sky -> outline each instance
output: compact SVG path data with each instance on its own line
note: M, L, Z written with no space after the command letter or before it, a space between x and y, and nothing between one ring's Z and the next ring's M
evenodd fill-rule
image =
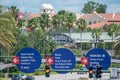
M81 11L84 6L84 4L88 2L88 1L92 1L97 2L101 4L106 4L108 6L106 12L109 13L120 13L120 0L0 0L0 4L4 5L5 6L11 7L12 6L17 6L17 8L19 8L21 12L26 12L39 13L40 11L40 9L41 5L45 3L50 4L53 6L55 13L56 13L61 10L64 10L74 12L81 12Z

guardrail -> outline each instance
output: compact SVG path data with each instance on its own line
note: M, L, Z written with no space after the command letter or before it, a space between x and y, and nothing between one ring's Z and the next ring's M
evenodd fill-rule
M56 71L65 72L89 72L89 70L62 70L54 69L50 69L51 72L58 72ZM102 70L103 73L110 73L110 70ZM45 69L37 69L40 71L45 71ZM95 72L97 70L92 70ZM116 71L119 73L120 73L120 71Z

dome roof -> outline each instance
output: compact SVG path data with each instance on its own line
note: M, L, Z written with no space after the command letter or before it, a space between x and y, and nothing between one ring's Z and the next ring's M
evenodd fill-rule
M43 4L41 7L41 9L53 9L53 6L50 4Z

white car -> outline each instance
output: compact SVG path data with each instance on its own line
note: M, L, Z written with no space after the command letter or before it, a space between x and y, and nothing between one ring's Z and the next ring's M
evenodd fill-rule
M26 80L25 79L27 76L25 74L21 74L22 80Z

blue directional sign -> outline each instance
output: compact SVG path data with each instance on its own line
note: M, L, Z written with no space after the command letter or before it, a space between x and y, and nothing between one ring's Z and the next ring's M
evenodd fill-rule
M52 58L53 56L54 60L54 64L51 65L52 69L59 70L70 70L74 68L76 63L76 59L73 53L71 53L73 52L68 49L64 48L58 48L60 49L56 49L51 55ZM62 71L57 71L59 73L63 73L61 74L67 73Z
M103 71L104 70L107 70L110 66L111 62L111 59L108 53L104 50L100 48L93 48L95 49L91 49L86 55L87 58L88 56L88 64L86 66L88 70L90 66L92 66L94 70L95 70L97 66L102 66Z
M16 65L20 71L24 72L25 73L31 73L35 72L35 70L39 68L41 64L41 57L38 51L33 48L24 48L20 50L16 56L20 58L20 62L19 60L20 63Z

